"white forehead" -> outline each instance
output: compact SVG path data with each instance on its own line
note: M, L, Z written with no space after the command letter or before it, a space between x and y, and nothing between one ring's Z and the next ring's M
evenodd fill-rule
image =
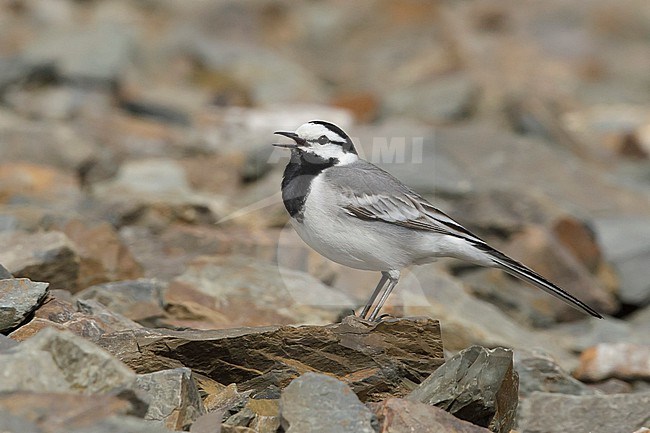
M302 125L298 128L295 132L298 136L307 140L316 140L323 135L327 136L330 140L337 141L345 141L345 138L332 131L323 125L309 122Z

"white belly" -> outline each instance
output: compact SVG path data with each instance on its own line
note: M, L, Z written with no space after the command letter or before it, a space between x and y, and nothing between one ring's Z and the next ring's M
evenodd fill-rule
M330 260L356 269L380 271L398 270L413 263L414 259L412 249L413 237L411 233L398 227L385 230L385 223L361 220L347 214L336 205L336 196L324 188L319 178L312 182L311 191L306 200L304 214L301 222L291 218L292 225L299 235L309 246Z

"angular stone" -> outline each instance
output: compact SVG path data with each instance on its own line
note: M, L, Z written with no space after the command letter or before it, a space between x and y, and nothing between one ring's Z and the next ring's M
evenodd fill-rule
M0 362L2 365L2 370L0 373L0 392L15 391L54 392L66 392L70 391L70 385L62 372L56 365L54 359L50 353L42 350L27 350L21 346L0 353Z
M591 274L587 268L574 256L548 231L539 227L530 227L515 235L510 242L502 248L505 253L520 261L566 290L601 313L612 313L618 310L618 302L611 292ZM550 296L546 297L547 303L555 313L556 320L563 321L585 318L585 314Z
M93 394L107 392L132 385L135 379L135 373L126 366L104 350L89 341L68 332L48 328L42 330L36 335L18 346L13 352L21 355L32 353L36 359L39 353L45 352L51 356L54 366L66 380L69 390L86 394Z
M314 371L336 376L350 385L362 401L378 400L388 395L404 395L417 383L421 382L442 363L442 348L438 321L423 318L388 319L379 323L370 323L354 317L346 317L342 323L325 326L298 326L247 328L207 331L176 331L144 329L103 335L97 342L139 373L144 373L183 366L223 384L237 383L241 390L255 390L256 394L271 388L283 388L293 379L306 372Z
M275 433L279 429L281 424L279 400L277 399L250 399L247 404L247 408L253 413L254 417L248 426L259 433Z
M583 381L595 382L611 378L616 378L629 381L634 380L650 380L650 345L643 346L625 343L603 343L587 349L580 355L580 366L574 372L575 377Z
M512 351L502 348L488 349L478 346L472 346L456 355L444 364L407 396L408 400L421 402L440 407L459 418L487 428L494 432L507 433L514 425L518 399L518 376L513 367Z
M83 288L109 281L134 279L143 276L142 268L136 261L128 249L122 242L112 226L104 222L96 224L87 223L77 219L68 222L63 228L64 232L75 245L80 261L79 266L78 287Z
M0 262L15 276L19 278L28 278L34 281L44 281L50 283L49 289L65 289L74 292L77 288L77 280L79 269L79 258L73 246L64 233L52 231L54 232L42 232L30 234L19 232L0 234L0 242L7 247L0 251Z
M287 433L375 433L376 420L370 410L365 406L345 383L326 375L313 373L306 373L293 381L283 390L280 402L283 429Z
M89 287L76 294L75 298L79 300L94 300L105 306L109 310L135 321L145 321L152 318L164 315L162 292L164 287L160 282L150 279L138 279L106 283Z
M400 283L392 297L393 302L401 296L406 315L427 315L438 318L444 325L443 341L445 349L459 351L473 344L477 344L489 347L502 346L523 349L542 348L549 353L567 370L575 368L577 361L574 355L565 349L557 338L551 338L543 333L535 332L507 317L500 309L469 294L460 280L449 275L434 266L421 266L413 269L412 273L403 273ZM602 320L597 322L608 322Z
M256 326L268 323L290 324L295 323L330 323L335 320L342 309L352 307L355 303L343 293L325 285L307 273L281 267L276 264L238 255L229 256L203 256L192 261L184 273L172 281L165 297L167 304L196 304L197 302L222 316L221 324L231 326Z
M183 167L175 160L159 158L144 159L127 161L120 166L115 178L102 182L98 182L93 185L93 196L97 199L98 205L94 211L116 226L139 224L148 227L161 228L172 222L180 221L187 223L214 223L219 219L218 215L224 214L227 207L223 198L194 191L189 183Z
M146 374L138 375L136 379L136 387L144 392L149 398L149 407L144 419L156 421L171 430L185 430L191 425L193 421L205 412L197 386L193 379L191 370L186 368L168 369Z
M578 432L603 433L627 433L635 431L649 423L650 393L643 393L608 395L578 396L536 392L523 401L519 413L518 431L525 433L555 433Z
M123 330L140 328L141 326L125 317L106 309L104 306L92 300L78 300L76 306L51 293L43 304L34 314L34 318L26 324L13 331L10 335L14 340L22 341L28 339L44 328L52 327L61 330L67 330L76 335L92 340L97 339L101 334Z
M14 327L23 322L32 311L36 309L46 296L49 284L41 282L33 282L27 278L0 279L0 332Z
M553 358L542 352L534 351L532 352L521 350L514 351L515 358L514 365L519 377L519 394L520 398L524 398L536 391L557 393L575 395L593 395L595 391L573 377L558 365Z
M271 399L261 398L259 399L248 399L245 406L241 410L229 417L224 421L224 425L248 427L259 433L275 433L280 428L281 422L280 414L279 399Z
M374 411L378 418L380 427L377 433L438 433L442 432L449 433L489 433L490 430L459 419L440 408L419 402L395 398L390 398L381 402L370 404L370 408Z

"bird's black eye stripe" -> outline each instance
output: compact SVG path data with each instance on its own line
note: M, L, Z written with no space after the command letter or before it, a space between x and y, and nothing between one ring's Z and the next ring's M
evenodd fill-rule
M329 140L327 136L323 135L319 137L317 141L318 141L319 144L323 145L329 143Z

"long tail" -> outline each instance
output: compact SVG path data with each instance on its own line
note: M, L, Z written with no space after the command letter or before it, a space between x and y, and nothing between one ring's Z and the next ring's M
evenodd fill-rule
M550 282L540 275L526 266L512 259L499 251L490 248L489 253L494 263L500 268L511 275L529 283L543 290L579 310L598 318L604 318L601 314L583 302L568 293L556 285Z

